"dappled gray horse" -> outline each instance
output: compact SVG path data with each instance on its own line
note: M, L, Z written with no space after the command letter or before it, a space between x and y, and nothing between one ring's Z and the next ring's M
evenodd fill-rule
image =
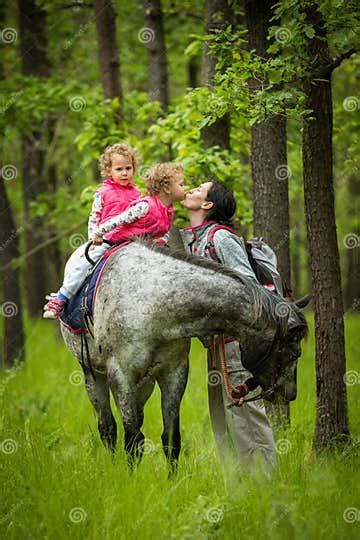
M104 271L98 290L94 308L94 340L89 339L90 358L95 377L85 368L85 383L89 398L97 414L100 436L107 447L114 450L117 434L116 423L111 411L109 389L111 389L124 426L125 448L131 459L142 454L144 437L141 431L144 405L152 393L156 380L160 386L163 421L162 441L165 454L172 464L176 464L180 450L179 410L188 375L189 338L225 334L237 337L245 351L243 364L254 375L269 400L285 374L294 364L301 352L300 343L306 332L306 321L298 308L235 272L215 262L144 242L134 242L113 254ZM62 325L62 333L67 345L76 358L81 359L80 337L71 333Z

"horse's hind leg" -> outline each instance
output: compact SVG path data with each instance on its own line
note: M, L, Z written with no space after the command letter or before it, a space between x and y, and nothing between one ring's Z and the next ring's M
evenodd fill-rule
M105 447L112 452L115 450L117 438L117 427L116 422L111 410L110 400L109 387L106 375L104 375L97 373L95 375L96 379L95 380L89 368L83 367L85 378L85 385L88 396L96 412L98 419L98 428L101 439Z
M161 390L161 401L163 421L162 443L164 452L169 462L171 468L171 472L175 472L177 467L181 446L180 423L180 405L186 387L188 376L188 360L189 344L188 340L182 340L172 344L167 344L161 352L165 360L163 370L156 376Z
M155 379L149 376L145 376L137 385L136 394L137 409L138 421L138 426L140 430L143 424L144 414L144 406L147 401L151 395L153 391L155 384Z
M136 384L130 382L121 369L117 361L113 364L109 363L108 375L110 387L123 422L124 432L124 444L125 450L128 455L128 460L131 467L141 459L143 451L143 445L145 437L141 431L142 417L141 412L138 408L136 392Z

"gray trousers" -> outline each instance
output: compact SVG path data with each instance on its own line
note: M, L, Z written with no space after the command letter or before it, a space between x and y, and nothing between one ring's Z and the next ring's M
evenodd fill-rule
M265 467L271 469L276 467L276 451L274 438L271 426L267 417L263 400L245 403L240 407L228 407L229 403L222 380L219 357L216 361L215 372L211 364L211 359L208 351L208 397L211 421L220 460L225 464L227 460L235 461L239 469L248 469L249 465L261 460ZM243 367L241 360L241 353L238 341L233 341L225 344L225 351L229 377L234 387L240 384L253 375ZM259 387L247 395L251 397L259 392Z

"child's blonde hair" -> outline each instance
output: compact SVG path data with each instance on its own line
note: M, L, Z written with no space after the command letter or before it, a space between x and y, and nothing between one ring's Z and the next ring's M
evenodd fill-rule
M126 144L122 143L116 143L106 148L104 153L100 156L99 161L100 172L102 179L109 175L112 163L112 159L114 155L119 155L131 158L134 174L137 170L138 166L138 159L135 150Z
M159 195L162 191L170 185L170 183L178 173L183 173L183 168L180 164L172 162L167 162L163 163L159 163L152 167L150 167L146 173L145 180L146 185L149 195L155 196Z

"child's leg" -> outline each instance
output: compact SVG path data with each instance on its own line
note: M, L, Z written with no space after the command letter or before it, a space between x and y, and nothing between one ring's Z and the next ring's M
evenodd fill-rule
M66 297L66 299L70 299L77 293L81 286L91 265L86 258L84 254L84 250L78 249L70 258L66 266L64 280L59 292L60 298ZM101 246L96 246L93 250L89 250L89 256L93 261L97 262L110 246L104 242Z
M64 277L70 272L72 271L75 266L77 266L78 262L81 258L85 251L85 249L88 244L88 242L86 242L78 247L71 255L68 259L65 265L64 272Z
M84 254L86 245L84 246L80 246L72 255L68 261L65 268L65 274L63 283L56 297L50 296L48 303L44 307L44 312L43 317L46 319L57 319L61 313L68 300L74 296L81 286L91 265L87 260ZM105 243L90 251L90 257L94 262L98 261L105 251L111 247Z

